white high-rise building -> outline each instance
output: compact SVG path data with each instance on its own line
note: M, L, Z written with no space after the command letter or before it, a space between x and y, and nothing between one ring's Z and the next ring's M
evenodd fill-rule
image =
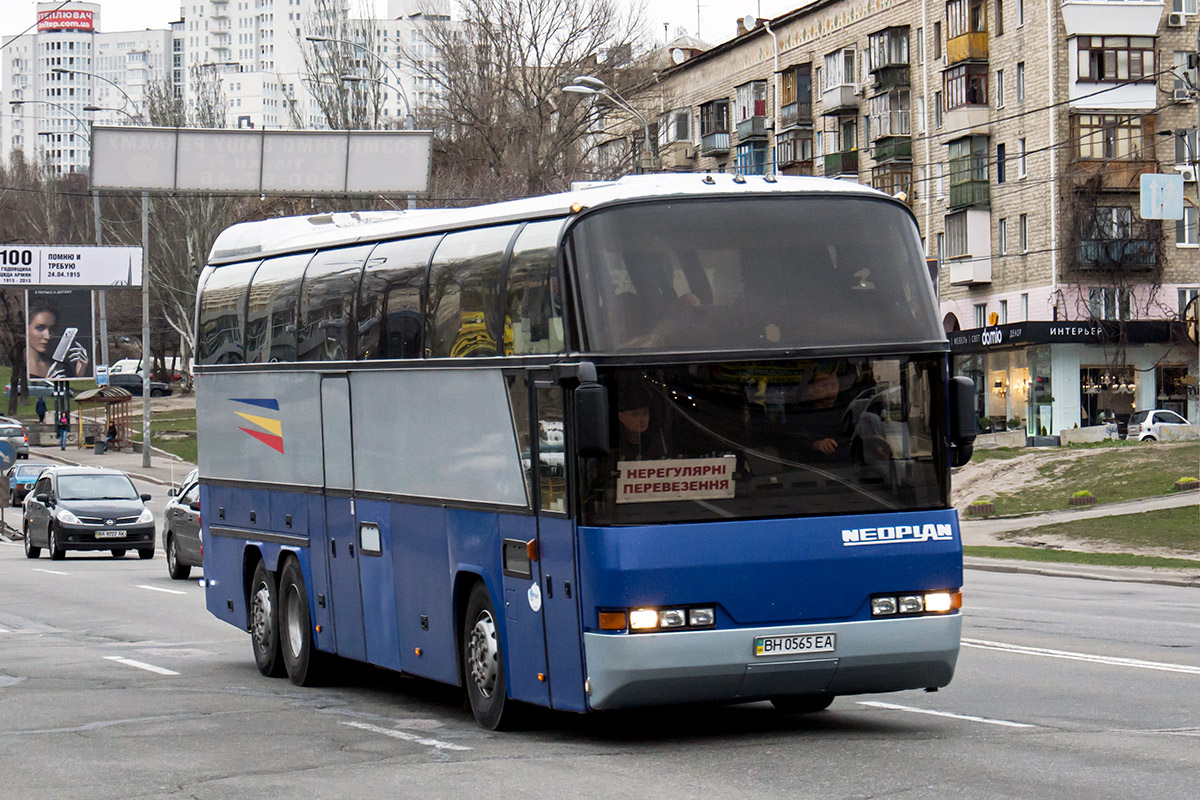
M0 115L0 147L6 160L14 149L22 150L27 158L39 158L59 172L85 171L89 156L89 131L91 123L130 124L143 112L147 86L167 76L173 36L167 29L104 33L100 31L100 4L85 2L39 2L36 8L36 31L17 37L0 53L4 66L2 89L4 113Z

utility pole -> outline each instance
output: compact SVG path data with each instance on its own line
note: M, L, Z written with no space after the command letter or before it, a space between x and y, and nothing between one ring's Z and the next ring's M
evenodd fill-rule
M141 215L143 260L142 283L142 348L141 359L142 369L143 409L142 466L147 468L151 466L151 427L150 412L151 372L150 349L150 310L149 293L150 285L148 259L149 249L149 194L144 190L141 194Z

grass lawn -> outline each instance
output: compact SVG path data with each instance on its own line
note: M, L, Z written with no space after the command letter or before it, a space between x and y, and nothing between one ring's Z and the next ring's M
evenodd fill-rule
M1195 505L1126 515L1092 518L1036 527L1038 539L1052 543L1056 537L1067 540L1092 542L1112 549L1127 548L1141 549L1158 548L1200 559L1200 512Z
M964 555L993 558L999 558L1048 563L1070 563L1092 565L1122 567L1152 567L1176 569L1195 569L1200 571L1200 559L1187 559L1149 556L1126 553L1104 553L1055 550L1016 546L967 546Z
M196 463L197 457L196 417L194 409L173 409L151 414L151 434L153 446L177 456L189 462ZM141 423L139 417L132 437L134 441L141 442Z
M993 497L997 514L1006 515L1029 513L1064 508L1068 497L1083 489L1089 491L1100 504L1173 493L1175 481L1184 476L1200 477L1200 442L1170 443L1148 442L1122 442L1098 449L1104 451L1076 458L1057 448L1036 453L1042 460L1037 467L1037 479L1012 492L999 492Z

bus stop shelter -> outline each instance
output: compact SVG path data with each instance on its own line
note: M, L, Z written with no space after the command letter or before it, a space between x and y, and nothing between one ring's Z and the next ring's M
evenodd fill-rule
M119 450L130 446L130 434L136 422L131 393L122 387L104 386L93 390L82 391L73 399L79 408L77 440L81 449L85 444L90 429L97 452L103 452L109 446ZM110 429L115 434L111 445L107 442Z

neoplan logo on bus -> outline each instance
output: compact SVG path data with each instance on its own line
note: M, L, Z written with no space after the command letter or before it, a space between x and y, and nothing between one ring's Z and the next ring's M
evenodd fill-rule
M953 528L948 524L927 524L923 525L904 525L869 528L843 529L841 533L843 546L855 546L912 543L919 543L929 541L952 541L954 537Z

